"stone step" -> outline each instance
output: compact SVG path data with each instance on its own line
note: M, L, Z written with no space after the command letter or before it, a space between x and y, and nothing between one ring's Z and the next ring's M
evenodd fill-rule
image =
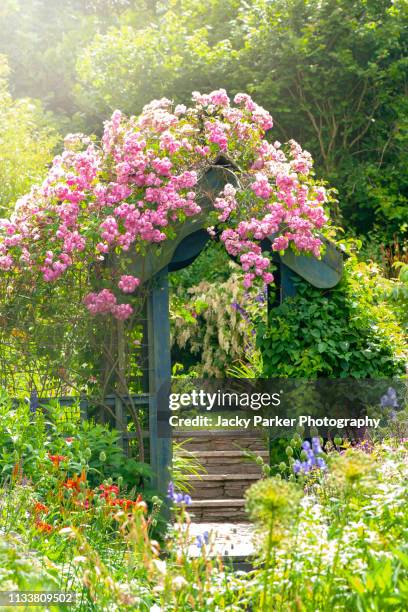
M242 498L237 498L233 499L213 499L193 500L191 504L189 512L193 515L196 522L227 522L231 523L248 521L248 517L245 511L245 500Z
M224 430L209 431L195 430L187 430L183 431L176 431L174 434L174 441L183 443L183 449L190 451L222 451L226 449L234 450L247 449L255 452L259 450L267 450L266 442L261 436L254 433Z
M227 457L240 457L247 458L246 450L235 449L237 450L206 450L188 451L180 450L179 454L187 456L193 453L193 454L200 458L205 458L220 457L218 458ZM260 450L255 454L264 458L268 458L269 454L267 450Z
M254 474L249 473L243 474L227 474L207 474L200 476L190 476L189 480L193 487L191 494L192 498L197 500L202 499L232 499L243 498L244 493L248 487L259 479L260 475L256 473Z
M194 455L205 469L208 474L221 474L227 472L233 474L238 474L243 472L248 473L262 475L262 471L261 466L256 463L252 458L248 457L246 451L238 450L222 450L210 451L199 450L195 451L181 451L179 455L188 456ZM266 462L269 455L268 451L258 450L255 454L262 457Z

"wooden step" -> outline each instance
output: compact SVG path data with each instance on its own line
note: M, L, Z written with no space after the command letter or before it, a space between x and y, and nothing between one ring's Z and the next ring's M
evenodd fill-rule
M248 522L248 517L245 511L244 495L246 490L263 475L261 467L248 455L248 451L267 461L269 456L266 442L259 432L228 430L185 430L175 432L175 441L182 442L181 455L187 457L193 454L206 470L206 474L189 477L189 482L192 487L191 495L193 500L191 507L194 522Z
M190 507L191 511L190 512L194 517L194 521L199 522L248 522L248 517L245 511L245 500L242 498L233 498L231 499L211 499L193 500Z

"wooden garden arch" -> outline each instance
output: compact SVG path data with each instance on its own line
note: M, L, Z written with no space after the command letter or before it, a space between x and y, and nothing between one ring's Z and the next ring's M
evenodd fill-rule
M168 470L172 462L172 439L158 436L158 412L159 394L170 388L171 378L169 301L168 273L190 265L199 255L210 238L206 228L206 215L212 207L212 203L226 183L236 183L233 165L225 158L221 156L200 180L198 187L198 201L202 209L201 214L184 222L180 227L176 238L164 242L159 257L152 248L143 259L136 256L129 272L140 279L148 286L146 311L147 317L146 333L147 337L146 359L148 364L148 382L150 461L154 476L153 486L162 493L166 493L169 476ZM270 236L262 242L263 251L269 251L277 266L275 276L280 302L296 293L295 278L301 277L317 288L327 289L336 286L341 279L343 270L343 254L330 242L322 237L325 247L325 251L321 259L306 255L296 255L291 251L287 251L282 257L271 249L274 236Z

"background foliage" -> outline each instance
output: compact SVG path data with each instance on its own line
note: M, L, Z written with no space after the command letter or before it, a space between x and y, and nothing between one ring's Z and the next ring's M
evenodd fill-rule
M327 0L317 3L312 0L258 0L248 3L243 0L189 0L150 2L141 0L49 1L8 0L0 14L2 33L0 51L8 56L12 72L11 83L13 95L39 97L48 108L58 115L61 126L89 131L100 129L101 122L116 108L128 113L138 113L150 99L164 95L185 103L193 89L207 91L223 86L232 93L245 90L274 115L277 138L287 140L290 135L302 142L318 159L317 171L338 188L342 220L355 232L364 234L371 228L379 228L384 239L389 240L396 233L407 232L407 184L404 171L407 161L407 37L408 9L405 0Z
M332 290L325 293L312 287L302 280L297 283L298 294L270 312L268 324L260 323L257 330L257 342L262 353L264 366L263 375L267 377L279 376L301 378L329 377L386 378L404 374L404 335L396 315L385 298L386 291L391 290L392 282L381 277L377 266L358 262L353 258L348 261L342 282Z
M205 92L224 86L231 94L246 90L274 116L274 138L285 140L292 134L314 154L317 172L338 189L338 205L332 210L349 235L358 235L363 244L360 259L375 259L387 276L398 276L395 260L406 261L407 211L407 86L408 6L405 0L274 0L222 0L64 0L5 0L0 7L0 53L4 54L0 70L0 93L3 112L0 119L0 206L5 209L45 174L45 167L59 147L59 137L68 131L99 132L103 120L116 108L135 114L154 97L167 96L184 103L195 89ZM178 294L173 300L173 321L179 321L187 298L181 288L198 286L202 280L214 283L227 281L231 270L215 249L210 247L192 267L172 278ZM406 281L402 280L384 290L400 319L406 324ZM348 314L340 311L344 303L337 302L338 334L347 333ZM301 288L305 318L309 297L324 305L324 297ZM325 354L314 349L315 364L309 367L316 372ZM198 333L201 324L188 323L192 336ZM185 367L197 362L197 357L186 356ZM218 316L205 309L199 318ZM52 357L53 367L58 369L58 357ZM300 304L289 305L298 312ZM81 367L80 353L75 358ZM339 367L333 363L327 369Z
M59 140L55 127L55 122L51 114L44 111L41 102L27 98L18 99L14 100L9 91L9 79L10 73L6 58L0 55L0 105L1 109L0 120L0 214L20 196L26 193L32 184L38 181L44 176L46 169L46 164L51 161L54 149Z

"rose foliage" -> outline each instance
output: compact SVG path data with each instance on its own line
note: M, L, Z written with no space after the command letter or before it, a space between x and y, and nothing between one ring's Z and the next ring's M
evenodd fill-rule
M11 217L0 221L0 269L11 275L27 275L33 285L58 281L70 269L102 266L113 258L120 263L109 268L95 290L95 275L83 303L91 314L110 314L119 319L127 319L133 312L128 296L138 288L140 280L128 273L129 254L142 257L149 247L175 237L178 227L188 218L200 215L200 179L222 155L230 161L235 175L214 200L207 219L211 236L219 236L229 254L237 259L245 272L244 283L248 288L257 277L268 283L273 281L270 259L263 254L260 243L265 237L273 235L272 249L283 253L288 247L319 257L322 244L317 233L328 220L324 208L327 197L325 189L313 176L311 155L292 140L285 147L278 142L271 143L264 137L273 124L271 116L246 94L236 94L233 105L224 89L205 95L193 93L193 107L174 106L166 99L154 101L145 107L140 116L127 118L118 110L106 124L100 146L80 134L66 137L64 151L55 158L44 182L18 201Z

